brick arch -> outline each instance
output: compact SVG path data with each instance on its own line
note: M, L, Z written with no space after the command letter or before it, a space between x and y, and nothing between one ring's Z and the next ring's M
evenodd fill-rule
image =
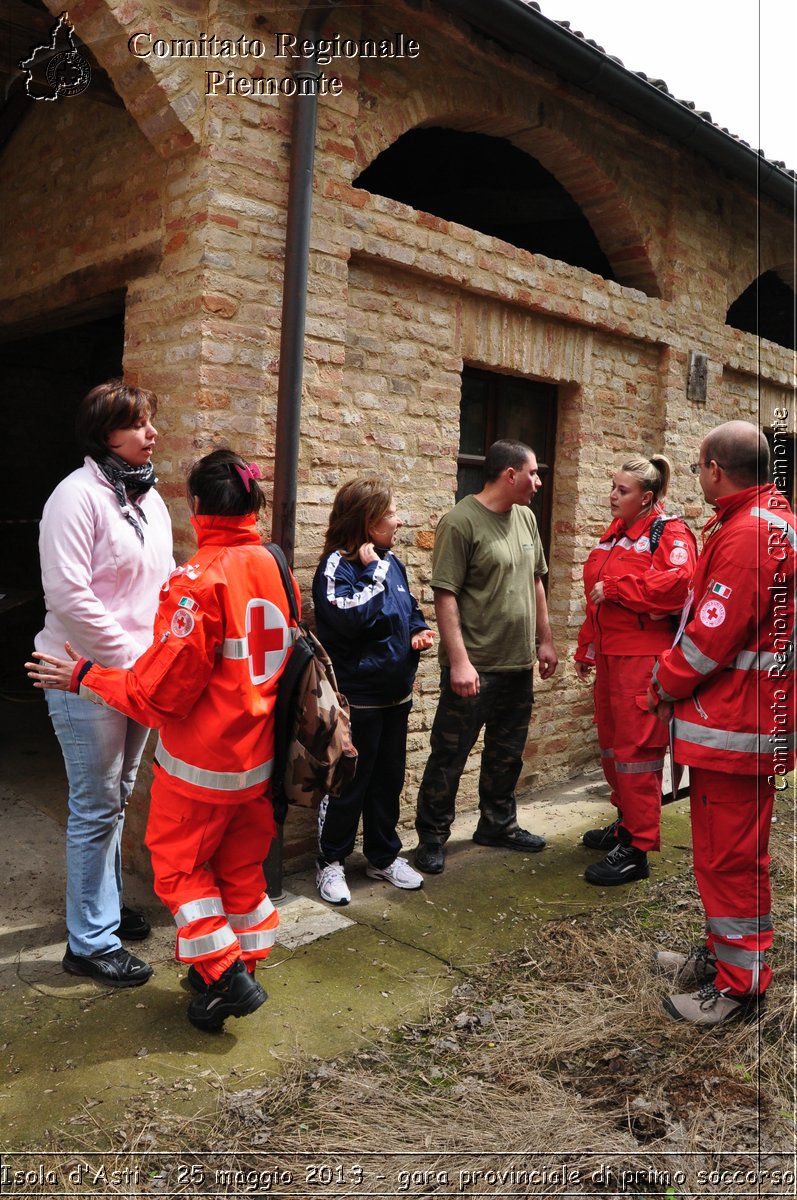
M185 60L137 58L127 49L130 37L147 25L136 5L123 5L112 8L112 0L76 0L69 7L69 16L77 34L109 76L128 113L159 155L165 158L198 142L200 135L199 120L182 119L178 112L179 103L186 113L195 108L195 115L201 114L202 106L192 106L189 85L177 83L177 71L185 69ZM171 27L162 11L157 16L157 37L191 37L187 31ZM65 6L63 0L43 0L56 21Z
M533 101L527 105L527 111L496 109L462 110L462 95L453 91L449 95L437 94L432 98L416 92L379 113L379 121L364 125L355 136L355 175L366 168L378 155L408 130L437 124L464 132L475 132L505 138L535 159L554 176L578 205L593 231L619 282L624 286L636 288L653 297L661 296L661 288L648 243L629 205L620 193L618 186L596 159L564 133L544 123L544 108Z
M758 263L743 263L731 274L728 284L727 302L724 309L728 310L754 282L764 274L774 272L786 286L794 290L795 271L796 265L794 257L784 257L775 253L768 256L764 250Z

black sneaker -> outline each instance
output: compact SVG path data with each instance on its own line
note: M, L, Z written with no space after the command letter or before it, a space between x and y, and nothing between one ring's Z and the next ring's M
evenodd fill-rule
M109 986L120 987L129 987L143 985L153 975L153 968L147 963L135 957L122 947L115 950L90 956L80 956L73 953L68 945L62 961L63 969L68 973L79 976L86 976Z
M437 874L443 872L445 864L445 852L442 843L420 842L414 853L415 866L424 873Z
M616 832L620 823L620 817L607 826L599 829L588 830L582 837L582 844L586 847L597 850L610 850L617 842Z
M143 913L131 909L123 905L120 912L120 922L115 932L120 939L128 941L145 940L151 933L151 925Z
M602 886L610 886L623 884L647 878L650 872L646 853L632 846L625 846L618 842L605 858L587 867L583 875L589 883Z
M267 1000L266 992L247 970L243 960L239 959L226 969L218 980L208 985L205 991L190 1001L187 1012L189 1021L197 1027L206 1031L220 1031L227 1016L239 1017L251 1014Z
M472 839L475 843L482 846L513 849L523 852L534 853L542 851L546 846L544 838L518 827L494 836L486 835L477 828Z

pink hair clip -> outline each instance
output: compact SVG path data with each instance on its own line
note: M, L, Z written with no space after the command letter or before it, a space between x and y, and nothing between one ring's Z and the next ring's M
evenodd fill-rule
M258 480L262 478L262 473L259 465L255 463L251 463L244 467L240 466L236 463L231 464L238 473L246 489L247 493L251 493L251 480Z

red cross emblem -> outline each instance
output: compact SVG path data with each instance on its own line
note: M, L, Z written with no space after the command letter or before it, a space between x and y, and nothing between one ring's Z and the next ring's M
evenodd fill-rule
M248 656L250 675L253 683L263 683L277 672L285 659L289 645L288 629L286 621L280 610L271 602L261 599L253 599L247 604L246 619L246 629Z
M724 605L719 601L705 601L699 611L699 620L706 626L710 628L714 628L720 625L724 622L726 615L726 610Z

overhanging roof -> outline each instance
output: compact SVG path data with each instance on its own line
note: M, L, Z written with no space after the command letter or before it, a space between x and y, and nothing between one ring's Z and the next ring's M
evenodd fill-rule
M783 164L769 159L732 134L713 123L710 114L697 111L693 103L676 99L666 88L665 82L628 70L621 61L607 54L601 47L560 23L544 16L536 5L522 0L436 0L440 6L506 47L510 51L524 56L618 108L745 183L753 191L793 210L797 193L797 175Z

